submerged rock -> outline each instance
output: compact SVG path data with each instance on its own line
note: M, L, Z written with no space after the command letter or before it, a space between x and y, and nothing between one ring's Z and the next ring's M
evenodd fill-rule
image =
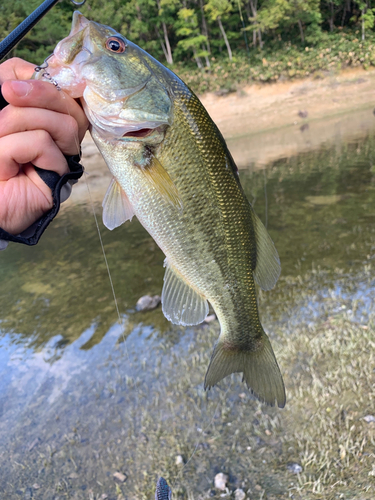
M216 314L210 314L212 315L209 315L205 318L204 322L206 323L210 323L215 320L217 319Z
M241 489L237 488L234 492L234 499L237 500L244 500L246 496L246 493Z
M127 477L127 475L120 472L115 472L113 475L114 478L116 482L120 483L124 483L126 481Z
M298 474L302 472L303 470L302 466L300 464L296 463L288 463L287 466L287 470L292 473L294 474Z
M136 309L138 312L143 311L147 311L155 309L159 305L161 301L161 297L157 295L154 296L146 295L137 300Z
M214 482L215 488L219 490L224 491L226 488L227 482L228 484L229 476L226 474L222 473L218 473L215 477Z

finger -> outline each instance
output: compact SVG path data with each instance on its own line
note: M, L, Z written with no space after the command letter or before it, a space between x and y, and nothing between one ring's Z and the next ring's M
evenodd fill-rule
M54 171L61 175L70 172L67 163L62 153L47 132L42 130L22 132L0 138L0 181L9 179L16 176L20 170L20 165L31 163L40 168Z
M15 106L22 107L42 108L72 116L78 122L79 136L79 140L81 141L88 127L88 121L80 105L63 91L58 91L55 86L48 82L32 80L24 81L18 81L14 80L5 82L2 86L2 93L7 102Z
M1 228L10 233L16 235L28 228L46 212L52 208L53 204L52 191L41 180L32 165L28 163L20 174L8 181L0 181L0 198L3 202L0 206L0 224ZM36 176L34 184L33 176ZM36 185L38 182L40 186Z
M0 84L7 80L14 80L12 79L21 80L26 80L31 78L34 71L35 65L23 60L19 58L12 58L1 64L0 69Z
M78 125L75 119L70 116L44 109L30 108L22 108L9 105L4 108L0 113L0 137L26 131L39 130L44 130L48 132L60 150L67 155L74 155L79 153L80 148L79 144Z

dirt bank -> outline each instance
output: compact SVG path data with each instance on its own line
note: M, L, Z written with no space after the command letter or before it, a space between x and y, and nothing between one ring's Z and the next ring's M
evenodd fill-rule
M229 147L239 168L246 168L250 165L260 166L281 157L290 156L302 151L315 148L324 143L361 135L375 126L375 118L373 111L375 104L375 70L369 71L358 68L353 70L347 70L338 75L332 75L325 78L316 80L312 78L268 84L246 86L239 92L223 96L218 96L211 93L201 96L202 102L228 142ZM83 162L87 171L93 197L98 200L104 195L111 176L91 139L88 135L83 142ZM75 189L74 199L87 195L87 186L82 181Z
M211 94L201 95L201 100L213 119L227 139L247 135L257 134L279 128L307 123L340 114L366 109L372 110L375 105L375 71L366 71L361 68L343 71L340 75L334 75L321 79L306 78L306 79L259 85L251 85L243 88L240 92L221 97Z

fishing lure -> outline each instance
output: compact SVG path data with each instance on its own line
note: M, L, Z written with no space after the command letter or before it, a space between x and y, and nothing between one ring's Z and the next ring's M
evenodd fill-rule
M155 494L155 500L171 500L172 496L172 491L167 482L163 477L160 477L157 482Z

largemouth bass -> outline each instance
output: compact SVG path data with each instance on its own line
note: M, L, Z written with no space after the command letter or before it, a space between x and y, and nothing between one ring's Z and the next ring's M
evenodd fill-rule
M103 222L110 230L136 215L166 256L162 303L163 314L175 324L194 325L203 322L208 312L208 302L212 304L221 326L221 332L215 346L205 379L205 388L210 388L231 373L241 372L248 387L258 399L271 405L285 406L285 390L281 374L269 340L260 324L254 280L264 291L274 287L280 273L280 262L273 242L245 196L240 184L237 169L220 132L194 93L172 72L136 45L111 28L88 20L77 11L73 17L71 34L57 45L49 63L48 72L57 83L73 97L80 97L91 126L91 134L114 177L103 202Z

